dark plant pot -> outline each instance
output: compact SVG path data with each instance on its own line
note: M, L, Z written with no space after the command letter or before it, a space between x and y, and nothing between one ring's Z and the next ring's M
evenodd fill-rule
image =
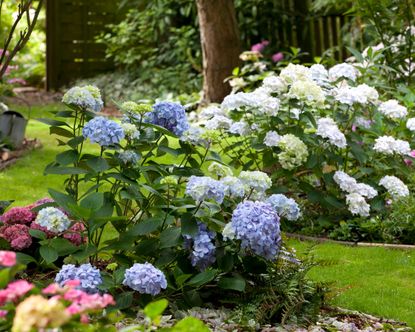
M14 111L5 111L0 116L0 128L1 138L5 139L11 143L14 148L19 148L22 144L25 136L25 132L26 126L28 121L19 113Z

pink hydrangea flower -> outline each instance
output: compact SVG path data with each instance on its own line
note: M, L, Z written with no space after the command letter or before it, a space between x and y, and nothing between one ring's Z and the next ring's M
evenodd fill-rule
M10 226L8 225L0 228L0 236L10 243L11 247L16 250L22 250L28 248L32 243L32 238L29 233L29 227L25 225L18 224Z
M404 159L404 161L407 166L411 166L413 164L412 160L408 159Z
M63 237L67 239L75 245L78 246L86 242L87 238L82 234L85 230L85 226L82 223L78 222L68 229L63 236Z
M275 61L275 63L280 61L284 59L284 56L282 52L277 52L279 53L275 53L274 56L273 54L271 58L274 63Z
M38 230L44 232L46 234L47 238L50 238L56 236L56 233L53 232L48 230L46 227L41 226L34 221L33 221L30 226L31 229Z
M54 295L59 293L63 291L63 289L56 283L52 283L42 290L42 293L45 294L50 295Z
M10 267L15 265L16 263L16 253L12 251L0 251L0 265L7 267Z
M0 310L0 318L3 318L7 315L8 311L4 310Z
M19 280L11 283L5 288L7 289L0 290L0 305L3 305L8 302L13 302L17 300L21 297L23 296L32 289L35 288L33 284L28 282L25 280Z
M261 53L265 48L268 44L269 46L269 41L265 40L262 41L262 42L252 45L251 50L253 52L257 52Z
M17 224L28 224L32 222L36 217L36 214L29 209L31 208L25 207L13 207L1 216L0 219L4 224L10 224L8 225Z
M415 150L413 150L410 152L410 156L415 158Z

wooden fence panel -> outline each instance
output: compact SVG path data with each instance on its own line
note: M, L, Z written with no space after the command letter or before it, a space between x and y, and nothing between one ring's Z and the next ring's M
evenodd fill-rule
M113 64L105 55L105 46L96 42L95 38L104 31L107 24L118 22L119 17L116 16L119 0L47 0L47 24L47 89L52 90L57 89L69 83L75 79L86 77L90 77L113 68Z

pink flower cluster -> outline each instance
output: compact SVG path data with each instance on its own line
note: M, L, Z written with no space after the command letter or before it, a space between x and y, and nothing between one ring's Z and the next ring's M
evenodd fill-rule
M53 298L70 302L70 304L65 310L71 315L81 315L81 320L85 323L89 322L85 314L92 311L103 309L110 305L115 305L115 302L112 296L108 294L99 295L98 293L90 294L75 288L80 285L80 280L71 280L66 282L65 286L61 287L57 284L52 284L43 289L42 293L48 295L54 295Z
M251 50L253 52L257 52L261 53L265 48L265 47L269 45L269 41L268 40L264 40L259 43L252 45Z
M8 284L8 286L4 289L0 290L0 306L2 306L8 302L15 302L18 300L32 289L35 288L33 284L28 282L25 280L18 280Z
M12 251L0 251L0 265L6 267L10 267L15 265L16 263L16 253Z
M45 233L48 238L51 238L58 235L35 223L37 213L33 212L32 209L46 203L53 203L54 201L49 198L45 198L34 202L36 203L23 207L14 207L9 210L0 217L0 221L4 224L0 229L0 237L4 238L10 244L13 249L20 251L28 248L32 245L33 240L29 232L30 229L40 230ZM82 234L85 230L83 223L76 223L63 234L62 236L74 244L79 245L85 242L85 238Z

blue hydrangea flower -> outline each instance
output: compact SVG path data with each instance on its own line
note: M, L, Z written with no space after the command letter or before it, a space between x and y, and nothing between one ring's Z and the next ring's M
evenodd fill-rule
M221 182L208 177L191 176L187 184L186 188L185 193L193 198L195 201L200 202L208 199L212 199L221 204L224 198L226 186Z
M216 236L215 232L209 231L206 225L202 223L198 223L198 231L197 235L193 237L189 235L184 235L185 241L185 247L192 250L190 257L192 265L198 268L202 271L211 265L216 261L216 248L213 241Z
M229 235L241 241L241 247L250 249L252 252L269 260L275 259L280 247L281 242L280 225L279 218L275 210L270 204L262 202L244 201L237 206L232 215L231 223L227 225L225 235Z
M155 267L151 264L146 262L145 264L141 264L137 263L130 268L125 271L125 275L124 279L123 284L141 293L146 294L150 294L154 296L160 293L162 289L167 289L167 281L165 276L163 272Z
M121 161L125 164L130 164L134 165L138 163L139 157L134 151L126 150L127 151L120 152L118 156Z
M92 143L97 143L101 146L105 147L117 144L124 138L124 132L121 126L117 123L111 120L107 119L103 117L95 117L86 124L83 129L83 136L90 139Z
M297 220L300 216L300 209L298 205L294 199L288 198L284 195L280 194L273 194L265 201L274 207L277 211L277 212L280 217L284 217L288 220L293 221Z
M62 232L66 230L71 226L71 222L65 213L58 209L54 207L47 207L40 210L36 218L35 223L45 228L49 231L56 233Z
M189 124L186 116L185 109L179 104L171 102L158 102L153 106L153 110L150 112L145 114L145 121L149 123L163 127L167 129L176 135L180 137L185 131L189 129Z
M61 271L56 275L55 280L60 286L64 286L67 281L72 280L80 280L80 285L76 287L88 293L98 293L98 287L102 282L102 278L99 270L88 263L77 267L71 264L63 265Z
M100 112L103 107L103 103L99 89L93 86L87 86L83 87L74 87L67 91L63 97L62 102L68 105L79 107L79 108L96 112Z

